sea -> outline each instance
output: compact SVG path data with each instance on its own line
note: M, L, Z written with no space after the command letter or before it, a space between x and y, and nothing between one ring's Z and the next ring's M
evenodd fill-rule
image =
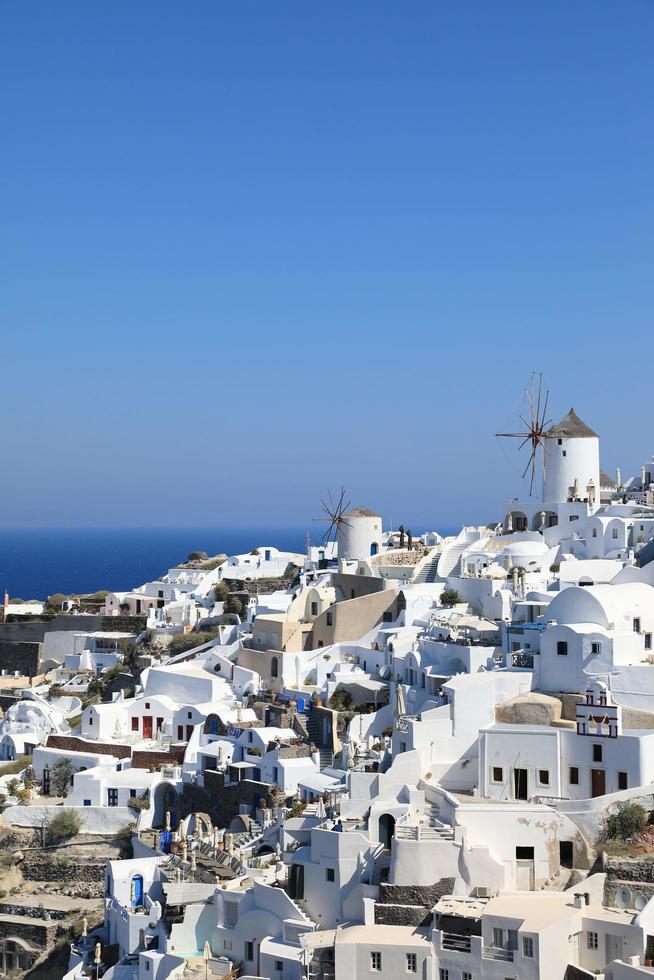
M308 528L284 527L168 528L60 528L0 529L0 602L6 588L11 598L43 599L54 593L72 594L93 592L98 590L127 591L148 581L155 580L173 566L185 560L191 551L205 551L208 555L245 553L255 547L272 545L284 551L305 552ZM315 542L319 539L314 527L311 534Z
M273 546L285 551L305 553L308 533L316 545L321 541L321 532L312 527L293 527L155 528L56 528L0 529L0 602L6 588L11 598L44 599L55 593L74 594L94 592L99 590L126 591L160 577L171 567L185 560L191 551L204 551L210 556L222 553L229 555L247 553L254 547ZM457 534L459 528L439 528L441 534Z

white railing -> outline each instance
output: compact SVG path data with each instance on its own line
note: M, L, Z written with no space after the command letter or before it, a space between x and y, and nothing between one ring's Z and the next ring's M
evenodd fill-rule
M482 958L506 962L513 962L514 956L514 951L500 947L483 945L482 948Z

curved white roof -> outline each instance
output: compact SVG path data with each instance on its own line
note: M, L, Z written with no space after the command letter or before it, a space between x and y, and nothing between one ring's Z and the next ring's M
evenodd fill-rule
M586 587L571 587L565 589L555 596L548 608L547 618L555 620L558 624L569 624L592 623L608 628L628 628L630 619L645 609L651 609L654 605L654 587L643 583L634 582L629 584L611 585L601 585Z

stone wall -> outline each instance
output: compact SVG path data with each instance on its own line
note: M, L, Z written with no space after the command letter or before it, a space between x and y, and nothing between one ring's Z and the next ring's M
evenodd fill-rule
M204 770L204 799L207 805L205 809L217 827L228 827L234 817L239 816L239 805L244 804L254 807L264 800L270 804L271 800L270 795L272 787L267 784L245 779L232 786L225 786L225 779L224 774L211 770ZM191 804L194 793L185 783L182 801L182 812L184 816L191 811Z
M51 946L55 939L58 928L56 921L39 923L16 916L12 916L0 921L0 939L18 938L24 940L37 949L45 949Z
M375 906L375 924L388 925L427 926L431 924L433 906L445 895L451 894L454 886L454 877L443 878L428 886L381 883L379 887L379 899Z
M77 736L63 735L49 735L46 742L46 747L70 751L89 752L100 755L110 755L120 759L129 758L132 753L132 747L115 743L106 743L87 740Z
M37 641L11 640L0 638L0 669L11 671L18 671L24 677L36 676L39 672L39 668L42 657L42 644Z

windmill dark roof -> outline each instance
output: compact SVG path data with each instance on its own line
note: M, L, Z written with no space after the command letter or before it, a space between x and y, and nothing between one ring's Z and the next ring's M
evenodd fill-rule
M362 506L358 506L353 508L342 516L345 518L356 517L380 517L380 515Z
M547 438L598 438L598 435L578 417L573 408L571 408L567 415L556 425L552 426L545 434Z

